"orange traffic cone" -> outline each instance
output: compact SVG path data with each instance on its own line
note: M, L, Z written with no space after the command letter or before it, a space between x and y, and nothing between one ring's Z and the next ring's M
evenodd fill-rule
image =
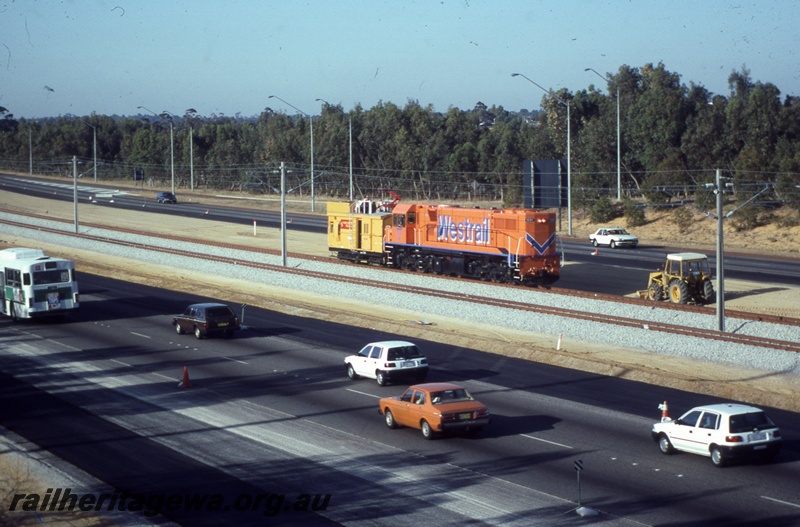
M178 387L182 388L186 388L191 387L191 383L189 379L188 368L188 366L185 366L183 372L183 378L181 382L179 383Z
M662 414L661 419L662 422L669 421L670 419L668 415L668 406L667 401L665 401L661 404L659 404L658 408L662 410Z
M209 210L207 209L205 212L206 216L207 215L209 214Z
M599 253L599 248L595 248L594 252L590 254L594 255L598 255Z

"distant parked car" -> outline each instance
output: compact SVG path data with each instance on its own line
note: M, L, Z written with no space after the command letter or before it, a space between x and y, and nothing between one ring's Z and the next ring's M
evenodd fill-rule
M677 450L707 456L715 466L720 467L732 460L750 457L757 457L767 461L775 457L781 449L782 439L780 430L760 408L739 404L714 404L693 408L676 420L665 418L653 425L651 433L653 440L657 442L662 453L670 454Z
M208 336L221 334L229 338L233 336L235 331L241 329L239 320L231 308L225 304L215 303L190 304L182 314L174 315L172 322L178 334L183 334L189 332L193 333L198 340Z
M596 232L589 235L589 239L595 247L602 245L606 245L613 249L617 247L636 247L639 241L637 237L631 234L623 228L616 227L614 228L599 228Z
M379 402L379 412L383 415L387 427L392 429L402 425L419 429L425 439L431 439L438 433L453 430L464 431L471 434L477 433L490 423L490 414L487 407L473 398L465 388L451 383L430 383L411 386L400 396L381 398Z
M426 358L415 344L405 341L384 341L370 343L365 346L355 355L351 355L345 358L348 378L355 380L362 376L375 379L379 385L383 386L393 381L410 378L418 382L424 381L428 373L428 362Z
M168 203L177 204L177 198L175 194L171 192L158 192L157 197L157 203Z

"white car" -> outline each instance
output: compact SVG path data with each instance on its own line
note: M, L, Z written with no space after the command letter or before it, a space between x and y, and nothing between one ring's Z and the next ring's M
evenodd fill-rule
M397 340L393 341L372 342L363 347L357 354L346 357L345 361L348 377L354 380L363 377L375 379L380 386L399 379L412 379L418 383L426 379L428 372L428 363L427 359L416 345L410 342Z
M714 404L693 408L678 419L672 420L667 417L653 425L651 433L653 440L657 442L662 453L670 454L677 450L709 457L715 466L720 467L732 460L750 457L758 457L768 462L777 455L782 445L781 431L760 408L739 404Z
M620 246L629 247L636 247L639 241L637 237L631 234L623 228L616 227L612 228L599 228L596 232L589 235L589 239L595 247L602 245L606 245L613 249Z

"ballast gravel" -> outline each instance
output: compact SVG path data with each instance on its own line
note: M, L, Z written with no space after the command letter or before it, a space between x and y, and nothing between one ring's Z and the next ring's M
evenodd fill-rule
M0 219L27 223L31 228L22 228L0 222L0 232L73 248L182 269L186 272L196 271L302 291L307 301L317 295L341 297L370 304L378 297L384 305L420 313L420 305L429 305L428 314L442 314L478 324L548 335L561 333L574 339L669 355L735 365L752 369L800 376L800 358L797 353L731 343L710 339L675 335L647 329L647 322L658 322L712 330L717 328L716 314L712 312L707 315L551 294L531 288L501 288L475 281L440 280L430 276L390 272L376 267L343 266L333 262L315 261L287 258L287 266L327 274L341 275L368 280L400 283L421 288L445 290L466 295L499 299L643 320L641 329L534 313L501 307L492 307L467 301L437 299L432 301L421 295L394 292L390 295L379 295L376 287L354 285L328 279L296 275L289 282L281 272L259 270L235 264L235 260L255 258L263 263L281 265L281 257L228 249L193 243L181 243L152 236L141 236L94 228L81 228L80 233L107 239L139 244L141 248L72 237L41 231L37 227L55 228L68 233L75 232L71 225L0 212ZM725 318L727 332L800 343L800 327L731 318ZM146 246L167 247L230 259L232 264L149 251Z

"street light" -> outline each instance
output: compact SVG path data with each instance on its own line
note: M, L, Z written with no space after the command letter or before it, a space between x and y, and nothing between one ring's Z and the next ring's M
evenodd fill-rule
M313 129L313 117L309 115L283 99L275 95L269 95L269 98L276 98L308 118L310 123L310 142L311 164L311 212L315 211L314 182L314 152Z
M616 109L617 131L617 201L621 200L621 147L620 124L620 102L619 87L617 84L616 91ZM590 71L607 81L611 81L612 79L605 77L592 68L585 68L585 71Z
M191 118L195 116L197 112L194 108L190 108L185 111L186 116L190 116L186 119L189 121L190 141L190 189L193 193L194 187L194 180L193 157L193 128Z
M171 173L171 185L172 193L175 194L174 160L174 137L173 122L171 117L164 117L167 116L171 116L170 112L165 111L160 114L158 114L147 108L143 106L138 106L137 109L143 109L149 112L163 120L168 120L170 124L170 151Z
M350 171L349 176L350 176L349 189L349 199L351 203L353 200L353 167L352 144L352 117L348 114L349 128L349 167ZM315 100L323 102L328 106L332 106L329 102L323 99L319 98Z
M523 74L519 73L511 73L512 77L521 77L533 84L547 93L554 99L565 106L567 109L567 189L568 227L568 235L572 236L572 229L571 196L571 153L570 148L571 142L570 119L570 104L556 96L551 90L547 90Z
M78 118L88 126L90 126L93 130L93 143L94 165L94 182L97 183L97 159L96 136L96 127L83 119Z

